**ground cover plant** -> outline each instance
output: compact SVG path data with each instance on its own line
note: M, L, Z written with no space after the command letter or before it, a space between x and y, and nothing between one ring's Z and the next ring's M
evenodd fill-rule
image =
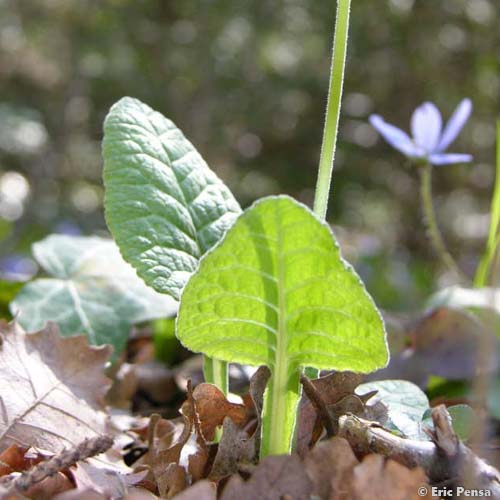
M431 247L455 280L431 297L423 314L407 325L379 309L357 272L345 259L332 227L326 222L340 117L349 26L350 0L338 0L326 118L312 209L289 195L264 196L243 210L228 186L212 170L181 130L168 118L137 98L125 97L112 105L104 121L102 146L105 219L112 238L52 235L34 244L33 255L47 274L18 287L5 285L12 321L0 323L1 418L0 425L0 498L421 498L457 496L466 491L483 496L500 497L500 475L484 456L484 441L493 437L500 418L498 391L498 340L500 305L497 276L500 211L500 129L497 125L497 166L487 242L473 278L463 271L448 250L435 213L431 187L432 169L474 160L470 153L445 153L472 114L472 99L462 100L443 129L440 111L429 101L417 107L411 118L412 137L375 114L369 122L419 172L421 203Z

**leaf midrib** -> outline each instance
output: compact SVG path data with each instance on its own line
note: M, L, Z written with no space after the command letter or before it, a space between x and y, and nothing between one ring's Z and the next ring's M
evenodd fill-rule
M284 423L287 420L286 415L287 408L286 401L286 391L289 375L288 342L286 303L285 276L285 264L283 258L283 238L280 214L278 208L275 211L275 221L277 232L277 241L276 246L277 254L276 265L277 285L278 307L278 328L276 338L276 345L274 369L270 380L271 400L271 408L267 408L271 413L271 424L269 428L275 431L269 438L270 440L269 449L279 449L280 445L281 433L276 432ZM274 444L274 440L279 441Z

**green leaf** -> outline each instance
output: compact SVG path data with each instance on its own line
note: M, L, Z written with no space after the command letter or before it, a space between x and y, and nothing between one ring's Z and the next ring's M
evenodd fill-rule
M219 359L253 365L267 364L273 372L265 410L291 434L298 395L298 370L301 366L363 372L373 371L386 365L388 357L383 321L357 274L341 257L330 228L319 220L308 208L286 196L263 198L244 212L217 246L202 259L198 270L189 281L183 293L177 324L177 336L190 349ZM274 444L271 452L287 452L286 448L279 450ZM275 436L279 442L283 436Z
M412 439L427 440L430 438L423 432L421 421L425 412L429 407L429 402L427 397L423 391L413 383L403 380L384 380L365 383L360 385L356 388L356 393L359 395L365 394L371 391L378 390L377 394L370 399L370 404L380 401L387 407L389 421L387 425L390 429L398 431L407 437Z
M179 299L180 293L192 272L196 269L200 257L218 241L233 222L241 210L230 191L210 169L200 155L177 127L162 115L136 99L125 97L112 107L105 121L103 146L106 220L109 228L125 260L133 266L144 281L158 291Z
M0 279L0 318L6 318L9 314L8 306L9 304L21 289L24 285L24 281L13 281L2 279Z
M458 404L447 407L447 409L452 420L452 426L457 435L460 439L465 441L469 439L472 434L473 430L475 416L474 411L469 405L463 404ZM435 428L432 420L431 410L429 407L425 412L422 418L422 425L431 431Z
M159 294L144 284L129 265L123 261L116 246L111 240L94 237L52 235L33 245L33 254L41 266L51 277L37 279L24 286L11 305L12 314L18 313L17 320L27 331L34 331L43 327L48 320L57 322L64 336L84 333L88 336L90 343L97 345L108 343L113 345L116 356L125 346L131 326L136 323L175 314L177 304L170 297Z

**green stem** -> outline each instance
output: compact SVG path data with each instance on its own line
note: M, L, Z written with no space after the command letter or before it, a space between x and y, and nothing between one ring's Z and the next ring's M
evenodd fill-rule
M338 0L332 60L323 140L321 150L314 203L314 211L322 220L326 217L335 152L341 103L348 36L350 5L350 0Z
M432 197L432 164L426 163L419 167L420 171L420 193L422 206L429 237L433 246L439 257L447 268L451 271L461 280L464 278L455 261L446 248L443 238L437 224Z
M347 48L349 24L350 6L351 0L338 0L336 18L329 86L324 130L320 156L314 202L314 211L321 219L325 220L327 212L335 154L342 95ZM320 375L318 369L307 367L306 371L308 378L316 378Z
M285 287L285 264L281 252L277 260L278 322L276 336L276 352L270 380L265 394L262 423L261 458L270 455L286 454L291 452L297 412L297 407L300 395L299 371L296 366L291 365L288 355L288 344L287 313ZM283 236L280 229L278 235L277 247L282 248L283 244L282 240Z
M215 385L226 395L228 394L228 363L226 362L204 356L203 361L203 365L204 377L206 382L211 383Z
M488 238L485 250L478 266L474 280L474 287L481 288L491 283L491 268L497 254L500 243L500 237L499 233L500 223L500 121L497 121L497 128L496 173L495 184L491 207L491 219Z

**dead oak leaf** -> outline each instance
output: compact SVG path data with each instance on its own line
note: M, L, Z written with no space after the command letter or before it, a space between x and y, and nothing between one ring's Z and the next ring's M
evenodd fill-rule
M202 480L197 482L192 486L186 489L180 493L175 497L175 500L216 500L217 496L217 490L215 484L207 480Z
M243 397L248 414L250 418L244 427L235 423L234 419L226 417L223 423L223 431L209 477L215 481L237 472L239 463L251 463L255 461L260 447L261 416L263 405L263 398L267 383L271 375L270 370L265 366L261 366L254 374L250 381L249 393Z
M383 456L373 454L367 456L363 459L362 463L353 468L353 472L350 498L354 500L417 500L420 498L434 498L430 493L426 476L424 472L421 468L409 469L395 461L390 459L386 461ZM426 496L419 494L419 489L423 486L427 487L427 491Z
M12 444L0 454L0 477L7 475L13 472L20 472L29 468L33 463L24 456L29 449L26 447L21 447L16 444Z
M356 388L363 380L362 375L351 372L335 372L311 381L312 385L326 407L336 404L347 396L353 395ZM323 428L316 407L304 393L300 402L299 409L297 444L297 450L300 456L304 456L311 446L320 438Z
M281 455L279 456L270 456L261 461L249 480L245 481L238 475L232 476L222 492L221 500L274 500L278 498L289 497L295 500L309 500L312 490L312 483L306 473L302 462L297 455Z
M83 491L91 490L101 494L108 498L122 498L129 492L129 487L140 483L146 476L149 471L144 471L133 473L124 473L114 468L103 467L95 465L98 463L95 459L94 462L86 461L78 462L74 468L73 466L70 470L78 490Z
M333 500L350 500L350 487L353 468L359 463L353 452L351 447L345 438L335 437L331 438L331 439L317 443L304 459L304 465L306 472L313 484L313 494L319 498L327 498Z
M182 408L183 415L191 415L193 411L196 412L200 425L201 432L206 441L213 441L216 428L222 425L225 417L229 417L237 424L242 424L248 419L247 408L243 405L229 402L223 392L214 385L207 383L203 383L196 386L192 393L192 397L185 402ZM194 406L194 409L187 406Z
M54 453L78 444L87 438L105 434L107 417L103 410L103 399L111 382L103 375L104 366L110 354L111 347L90 347L85 336L62 338L56 325L51 322L39 332L27 334L18 324L0 322L0 452L12 445L31 446Z

